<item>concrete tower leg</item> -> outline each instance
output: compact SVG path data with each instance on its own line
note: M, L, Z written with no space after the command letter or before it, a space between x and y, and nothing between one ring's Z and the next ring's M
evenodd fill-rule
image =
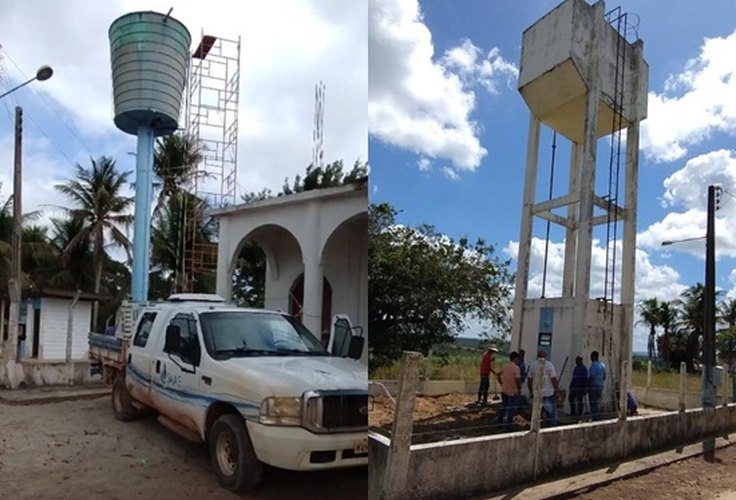
M574 301L572 345L587 347L582 341L588 337L585 331L587 307L590 295L591 260L592 254L592 223L594 204L595 172L596 166L598 105L600 100L597 85L587 92L586 99L584 130L584 141L582 145L582 157L578 221L575 277L574 290Z
M517 350L522 348L523 312L523 304L527 294L529 273L530 255L532 240L533 217L531 212L535 201L535 196L538 162L540 127L540 121L530 114L524 193L520 232L519 246L513 315L512 334L513 343Z
M569 227L566 229L565 250L565 254L562 295L566 297L572 297L574 290L577 229L573 229ZM580 184L580 175L581 167L580 162L582 157L581 152L581 145L576 143L572 143L571 156L569 186L569 193L578 193ZM577 204L569 204L567 212L567 219L574 221L578 221L577 212Z

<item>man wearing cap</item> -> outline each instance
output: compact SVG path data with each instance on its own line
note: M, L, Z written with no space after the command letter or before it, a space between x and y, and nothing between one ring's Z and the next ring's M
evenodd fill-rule
M543 363L542 400L542 406L547 416L547 421L550 426L557 426L557 407L555 395L559 389L556 371L553 364L547 359L547 354L545 350L540 349L538 353L538 359L532 363L529 367L527 378L528 389L532 397L540 397L533 394L534 387L533 380L536 374L539 363Z
M488 395L490 384L490 373L497 375L500 373L495 370L494 363L494 355L498 350L495 345L490 344L487 348L482 358L480 366L480 387L479 385L477 404L486 404L488 399Z

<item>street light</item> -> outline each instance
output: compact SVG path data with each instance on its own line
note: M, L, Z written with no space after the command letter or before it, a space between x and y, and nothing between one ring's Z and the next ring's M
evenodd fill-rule
M703 390L702 403L704 408L711 408L715 406L716 400L714 381L714 369L716 361L715 336L715 215L718 203L716 199L720 194L721 188L711 184L708 188L706 233L705 237L692 238L676 241L668 241L662 242L662 246L667 246L676 243L704 239L706 243L705 274L705 279L703 295L703 380Z
M674 244L704 239L707 237L705 236L701 236L699 237L687 238L685 239L669 241L663 241L660 246L669 246Z
M21 84L6 92L0 95L0 99L4 97L26 85L36 80L41 81L47 80L52 77L53 73L53 69L48 65L44 65L39 67L34 77Z
M22 160L21 156L22 142L22 128L23 122L21 106L16 106L15 119L14 162L13 187L13 229L11 251L12 268L8 282L8 290L10 298L8 321L8 345L3 354L3 362L7 369L7 384L11 389L15 389L19 383L15 365L20 362L20 354L17 347L19 330L20 306L22 291L21 279L22 275L21 262L22 228ZM53 71L51 67L47 65L39 67L34 77L0 95L0 99L36 80L45 81L52 77Z

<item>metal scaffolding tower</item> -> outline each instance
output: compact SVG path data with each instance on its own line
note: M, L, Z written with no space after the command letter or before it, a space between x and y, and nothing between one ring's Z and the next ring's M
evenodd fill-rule
M240 76L240 37L234 40L203 34L201 40L192 55L187 95L186 134L192 138L202 156L188 190L193 195L185 212L187 218L185 234L186 247L183 262L183 278L181 287L185 290L193 290L199 275L215 273L217 264L217 244L203 242L198 232L210 222L205 214L207 210L235 204L237 179L238 119Z

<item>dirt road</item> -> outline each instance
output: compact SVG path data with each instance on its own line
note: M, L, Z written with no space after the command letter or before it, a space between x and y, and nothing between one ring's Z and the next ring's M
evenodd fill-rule
M609 485L575 497L579 500L610 499L643 500L694 498L725 500L736 499L736 445L714 451L711 456L703 455L659 468L641 476L615 482Z
M355 500L367 498L367 468L316 473L297 473L272 469L267 472L263 485L257 492L239 496L222 489L211 469L206 448L186 441L159 425L154 419L123 423L113 419L109 397L93 400L19 406L0 405L0 496L14 500L37 499L152 499L205 498L212 500L244 498L269 500L297 498L301 500L349 498Z

